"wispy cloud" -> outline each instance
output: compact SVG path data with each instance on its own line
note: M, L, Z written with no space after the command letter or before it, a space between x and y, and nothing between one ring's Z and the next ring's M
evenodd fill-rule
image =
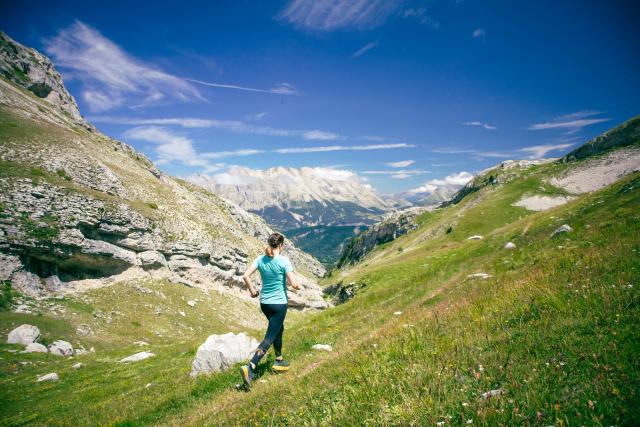
M472 37L477 38L482 38L486 36L486 31L480 27L472 32Z
M402 11L401 16L406 19L414 19L418 20L421 24L426 24L435 29L439 28L440 23L433 18L428 12L426 8L409 8Z
M155 162L160 165L174 162L178 162L190 166L202 167L207 172L213 172L220 169L225 165L213 163L201 157L194 147L192 142L188 137L177 134L167 129L156 126L143 126L134 128L125 132L124 136L128 139L138 140L152 143L154 151L157 157Z
M477 121L469 121L471 122L466 122L462 123L463 125L470 126L474 126L481 127L488 130L493 130L497 129L497 127L489 124Z
M465 185L472 179L474 175L466 171L462 171L462 172L451 174L441 179L433 179L418 187L413 189L409 190L410 193L431 193L435 191L440 187L455 186L459 187Z
M311 131L307 131L302 134L303 138L309 140L333 140L341 138L339 134L331 132L322 131L316 130Z
M350 146L337 145L329 146L309 147L289 148L285 148L273 150L274 152L282 154L310 153L319 152L344 151L360 151L377 150L401 148L408 148L415 147L415 145L403 143L399 143L395 144L382 144L372 145Z
M345 138L337 133L318 130L297 130L279 129L266 126L259 126L241 121L233 120L204 119L198 118L151 118L145 119L122 117L101 116L89 117L89 120L95 123L104 123L134 125L136 126L145 125L172 126L178 126L186 128L212 128L231 132L284 137L299 137L308 140L332 140Z
M138 59L129 54L94 28L77 20L70 26L59 31L57 35L44 41L45 50L65 73L65 77L82 82L82 98L93 112L100 112L123 106L142 106L164 102L206 101L194 84L248 91L290 95L298 92L290 84L282 83L265 90L242 86L213 83L179 77Z
M590 110L585 110L557 117L550 121L533 124L526 129L531 130L563 130L572 133L579 131L588 126L599 123L609 121L609 118L593 117L594 116L603 114L602 112Z
M299 93L294 87L293 85L286 83L280 83L269 89L262 89L230 84L225 84L212 82L208 82L194 79L183 79L186 81L206 86L224 89L229 89L252 92L273 94L290 95L295 95Z
M314 31L331 31L341 29L357 29L372 28L384 22L389 15L395 11L400 3L400 0L291 0L277 18L291 24L296 27Z
M531 159L538 159L542 158L552 151L556 151L563 150L576 144L573 142L567 142L565 143L531 146L509 151L498 151L486 150L468 149L446 148L436 148L431 150L432 152L440 154L464 154L480 158L484 158L515 159L524 157Z
M405 179L413 176L431 173L431 172L426 170L404 169L398 170L367 170L360 173L368 175L374 175L389 176L394 179Z
M529 153L530 154L529 158L536 159L544 158L547 153L554 151L563 150L568 148L574 145L573 143L564 143L566 144L545 145L541 145L528 147L520 149L521 152Z
M356 58L359 57L370 50L378 46L379 42L375 41L367 44L352 54L352 58Z
M388 166L396 168L402 168L407 167L415 163L415 161L413 160L404 160L406 161L401 161L385 163Z
M81 95L92 111L104 111L121 105L131 98L135 98L139 104L155 103L167 98L184 101L202 98L199 92L189 83L180 78L133 58L114 43L86 24L77 21L69 27L62 30L54 37L45 41L45 51L52 56L56 64L67 71L67 76L82 81L84 89Z

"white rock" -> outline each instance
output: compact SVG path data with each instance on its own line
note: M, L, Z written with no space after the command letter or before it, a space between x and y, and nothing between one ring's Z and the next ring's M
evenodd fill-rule
M79 362L72 365L73 370L74 369L80 369L78 368L82 367L82 363Z
M127 363L140 361L155 356L155 354L151 352L143 351L145 352L140 352L130 356L124 358L119 361L121 363Z
M474 235L469 237L468 236L467 240L482 240L483 238L483 236L479 235Z
M14 312L17 313L27 314L31 314L31 310L29 306L24 304L20 304L15 308Z
M195 307L196 303L195 301L191 300L190 299L187 303L189 306L194 307Z
M474 273L467 276L467 279L478 279L485 280L491 277L489 274L485 273Z
M49 347L49 352L52 354L62 356L73 356L74 352L72 345L68 342L61 340L57 340L52 343Z
M504 392L502 389L495 389L483 393L481 394L481 398L487 400L485 399L489 399L491 397L499 396L505 393Z
M235 334L231 332L223 335L211 335L207 339L198 349L192 364L191 376L194 377L200 374L204 374L221 370L227 369L237 363L248 359L258 346L259 342L255 339L248 336L244 333Z
M327 344L314 344L312 347L312 349L317 350L319 350L331 352L332 350L332 346Z
M132 343L139 346L147 346L150 344L145 341L136 341Z
M397 311L393 313L395 316L399 316L403 313L401 311Z
M517 248L515 244L511 242L507 242L504 247L504 249L511 250L513 250Z
M24 324L12 330L8 335L7 343L12 344L20 344L27 345L37 341L40 336L40 331L36 326Z
M33 343L28 344L24 351L21 353L30 353L34 352L47 353L48 351L46 347L43 345L35 342Z
M184 317L186 317L186 313L182 311L179 311L179 314Z
M572 231L572 229L568 224L564 224L561 226L552 233L551 237L553 237L559 234L560 234Z
M36 381L38 382L49 381L58 381L59 379L57 373L51 373L38 377Z

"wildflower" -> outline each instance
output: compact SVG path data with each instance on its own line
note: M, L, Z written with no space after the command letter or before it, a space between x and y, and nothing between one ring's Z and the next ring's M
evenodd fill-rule
M473 419L468 419L466 423L467 425L468 423L468 425L473 423Z
M445 425L445 421L439 421L435 424L438 426L442 426Z
M467 402L463 402L462 405L464 407L468 406L468 403Z
M479 364L478 366L478 370L481 372L485 371L484 370L484 368L482 364Z

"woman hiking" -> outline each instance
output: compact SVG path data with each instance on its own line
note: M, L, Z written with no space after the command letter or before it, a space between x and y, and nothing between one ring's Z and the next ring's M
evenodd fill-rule
M250 277L255 271L259 270L262 282L262 288L260 294L260 306L263 313L268 318L268 327L264 338L249 363L240 368L245 385L250 388L254 370L261 359L273 344L276 358L272 368L276 371L285 371L289 369L289 365L282 357L282 341L284 329L284 322L288 305L287 290L286 286L288 281L293 289L300 289L298 284L293 274L293 269L290 260L281 254L284 244L284 235L274 232L269 236L264 255L258 256L244 274L243 279L253 297L258 297L258 292L254 287Z

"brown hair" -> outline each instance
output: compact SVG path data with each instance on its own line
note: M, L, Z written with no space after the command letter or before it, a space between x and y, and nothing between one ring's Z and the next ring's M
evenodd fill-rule
M265 248L265 254L270 257L274 257L274 250L284 242L284 237L281 233L275 232L269 236L267 241L268 245Z

